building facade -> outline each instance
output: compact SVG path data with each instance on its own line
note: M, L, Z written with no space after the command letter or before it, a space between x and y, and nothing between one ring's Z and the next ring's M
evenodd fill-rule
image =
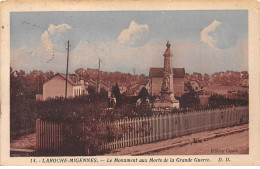
M65 97L66 81L66 75L64 74L58 73L51 79L43 84L43 95L42 99L45 100L52 98L61 97ZM87 88L89 87L85 84L84 80L78 78L74 76L68 76L67 87L67 97L69 98L73 98L77 96L83 95L87 95L88 93Z
M150 75L150 94L153 95L160 95L161 91L161 89L163 81L163 68L150 68L149 77ZM182 96L184 93L184 85L185 69L183 68L172 68L173 70L173 83L174 95L178 97Z

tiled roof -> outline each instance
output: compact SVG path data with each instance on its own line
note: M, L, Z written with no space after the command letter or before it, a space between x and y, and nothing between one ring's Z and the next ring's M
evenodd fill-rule
M97 85L95 81L91 79L86 82L91 83L92 83L92 85L96 86Z
M76 84L76 81L73 81L76 80L73 76L68 75L68 79L67 79L69 83L70 83L75 86L79 84ZM65 81L66 79L66 74L58 73L57 75L61 76ZM73 80L72 80L72 79L73 79Z
M193 80L191 81L196 81L199 85L201 87L205 87L206 85L205 81L197 80Z
M150 68L150 73L148 74L152 77L162 77L163 75L163 68ZM183 78L185 75L185 69L183 68L173 68L173 75L174 73L173 77L179 77Z
M97 82L92 79L91 79L86 82L91 83L93 83L91 84L96 86L97 84ZM109 87L111 86L107 83L101 80L100 79L100 83L101 83L106 86Z

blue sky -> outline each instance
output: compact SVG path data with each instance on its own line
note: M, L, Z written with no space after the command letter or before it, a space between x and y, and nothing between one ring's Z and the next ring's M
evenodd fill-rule
M73 73L75 69L80 67L87 68L97 68L98 64L98 58L102 58L101 69L107 71L112 71L131 72L135 68L138 74L144 73L148 75L150 67L163 67L163 54L166 48L165 45L168 39L172 44L173 60L173 67L184 67L187 73L198 72L211 74L218 71L234 70L241 71L248 69L248 12L245 10L213 10L211 11L117 11L95 12L17 12L11 13L11 66L15 69L22 69L28 72L36 69L46 71L51 70L64 73L66 69L66 41L70 40L71 47L69 72Z

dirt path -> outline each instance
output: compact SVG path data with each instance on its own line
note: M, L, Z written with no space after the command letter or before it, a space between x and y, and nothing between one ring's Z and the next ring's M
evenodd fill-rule
M184 155L191 154L189 155L204 154L211 154L211 149L218 149L216 150L212 150L216 155L217 151L221 152L223 146L222 143L228 148L233 149L233 145L237 145L235 149L237 149L237 152L232 152L232 154L239 153L248 153L249 139L248 132L244 132L242 133L238 133L213 139L211 143L211 140L200 143L195 143L181 147L171 148L168 150L161 151L152 153L151 155L165 155L174 155L172 154ZM114 150L110 153L105 155L113 156L137 154L140 152L145 152L148 150L155 149L180 143L191 141L195 139L207 137L212 135L231 131L248 127L248 125L239 126L231 127L209 131L202 132L189 135L175 138L162 141L153 143L140 145ZM213 141L217 139L216 143ZM149 155L148 153L144 155ZM224 139L223 141L220 139ZM236 144L232 143L236 142ZM194 145L195 147L193 151ZM216 144L216 146L213 145Z
M200 143L195 143L191 144L181 147L172 148L167 150L164 150L157 152L146 154L147 155L207 155L228 154L245 154L249 153L249 134L248 130L243 132L217 138Z
M11 142L10 147L12 149L36 149L36 134L34 133L31 134L22 136L18 138L18 139Z

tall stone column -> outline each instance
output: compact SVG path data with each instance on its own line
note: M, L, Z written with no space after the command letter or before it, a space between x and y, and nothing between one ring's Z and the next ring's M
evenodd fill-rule
M167 47L167 48L163 56L164 56L164 63L163 78L163 82L161 88L161 93L160 100L155 103L155 107L162 107L175 108L179 108L179 101L175 99L174 94L173 80L173 76L172 59L173 55L170 48L171 46L171 45L168 40L166 45Z
M174 92L173 85L173 78L172 61L172 57L173 55L170 49L171 43L170 45L169 40L166 45L167 47L167 48L163 56L164 56L164 64L163 79L163 83L161 89L162 93L167 93L172 92L172 93Z
M173 55L170 48L171 46L171 45L168 40L166 45L167 47L167 48L163 56L164 56L164 66L163 77L163 81L161 89L161 96L163 100L172 102L176 101L175 97L174 96L173 79L172 59Z

